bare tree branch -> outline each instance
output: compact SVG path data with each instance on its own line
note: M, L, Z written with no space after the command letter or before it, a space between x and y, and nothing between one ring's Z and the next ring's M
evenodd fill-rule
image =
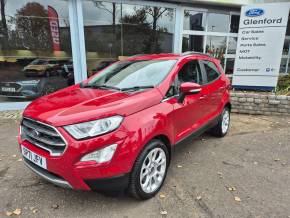
M113 14L113 11L112 11L107 8L106 7L103 3L104 2L96 2L93 0L94 3L97 8L104 10L110 13L111 14Z

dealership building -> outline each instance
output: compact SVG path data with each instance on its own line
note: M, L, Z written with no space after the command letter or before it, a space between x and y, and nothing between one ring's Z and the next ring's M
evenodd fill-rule
M281 4L281 8L288 7L288 23L285 36L282 37L284 42L280 57L272 56L279 59L280 66L279 74L290 74L290 34L289 1L238 0L234 1L224 0L159 0L152 1L130 0L108 0L104 1L88 0L0 0L0 110L22 109L32 100L38 97L81 81L87 78L103 67L120 59L138 54L164 53L192 51L208 53L220 60L226 74L232 78L236 58L241 14L241 6L246 5L272 3ZM266 19L258 22L268 22ZM275 39L271 43L275 44ZM280 22L276 20L272 22Z

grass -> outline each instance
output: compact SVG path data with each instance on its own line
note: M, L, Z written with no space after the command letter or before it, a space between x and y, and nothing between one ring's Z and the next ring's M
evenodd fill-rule
M290 96L290 73L289 75L281 76L279 77L277 86L276 90L276 94L279 95L285 95Z

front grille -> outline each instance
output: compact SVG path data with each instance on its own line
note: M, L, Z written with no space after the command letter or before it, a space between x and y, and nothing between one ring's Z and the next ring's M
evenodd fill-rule
M21 136L23 140L27 140L28 141L34 145L49 152L52 156L57 156L61 155L64 151L66 147L66 143L65 141L58 131L53 127L49 125L27 118L23 118L21 125Z
M40 71L33 69L28 69L30 70L26 70L25 73L38 73Z
M17 97L21 97L24 95L20 92L4 92L0 90L0 95L6 96Z
M1 84L0 82L0 87L4 87L15 88L16 91L20 89L21 87L21 85L15 82L2 82Z

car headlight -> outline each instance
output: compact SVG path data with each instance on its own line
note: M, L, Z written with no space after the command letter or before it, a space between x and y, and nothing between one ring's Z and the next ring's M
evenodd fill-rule
M117 146L117 144L113 144L111 145L99 150L97 150L82 157L81 160L83 162L90 161L94 161L98 163L103 163L111 160L116 150Z
M118 116L114 116L102 119L77 124L69 125L64 127L66 131L67 131L76 139L80 139L97 136L100 135L110 132L118 128L122 122L123 118L122 116L116 115Z

